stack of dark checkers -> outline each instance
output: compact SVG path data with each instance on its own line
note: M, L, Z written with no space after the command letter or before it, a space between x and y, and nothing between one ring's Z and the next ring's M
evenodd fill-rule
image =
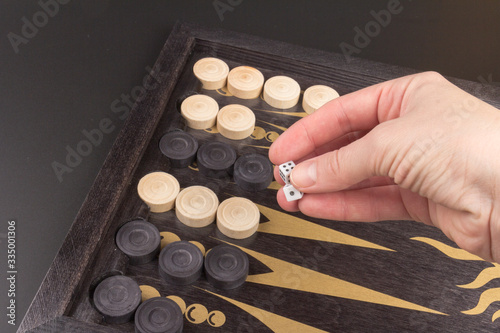
M189 166L195 159L198 148L198 142L193 136L183 131L172 131L165 134L161 139L159 145L161 151L170 161L173 168L184 168Z
M141 301L141 291L138 284L132 279L125 276L118 275L105 278L96 288L93 294L93 301L95 308L103 315L105 322L112 324L119 324L129 322L133 317L135 312Z
M245 282L249 269L249 260L247 255L237 247L225 244L221 244L211 249L207 254L205 260L205 272L207 280L216 288L225 290L237 288Z
M234 166L234 179L237 185L239 185L244 190L253 192L265 190L271 182L273 178L273 166L267 157L260 154L252 153L250 154L246 154L239 157Z
M158 254L160 250L160 243L161 239L159 230L152 224L144 220L136 220L128 222L119 229L116 236L116 243L119 249L125 253L130 258L130 264L135 265L144 264L153 260Z
M197 161L200 172L207 177L219 178L230 177L233 173L233 166L236 160L237 156L236 152L232 146L223 142L214 141L212 142L207 142L200 147L197 154Z
M168 283L176 285L187 285L192 283L199 279L203 270L203 255L198 247L191 243L186 241L178 241L167 245L161 252L159 258L159 272L161 277Z
M135 314L135 327L137 333L179 333L183 331L183 315L178 305L172 300L162 297L155 297L146 301L140 305Z

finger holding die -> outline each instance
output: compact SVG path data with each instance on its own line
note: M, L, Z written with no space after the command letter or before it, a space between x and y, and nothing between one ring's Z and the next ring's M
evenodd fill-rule
M283 187L283 190L287 201L295 201L300 199L303 197L303 193L293 187L293 185L289 184L288 184Z
M290 184L290 175L295 166L295 163L292 161L290 161L279 165L279 172L280 176L286 185Z

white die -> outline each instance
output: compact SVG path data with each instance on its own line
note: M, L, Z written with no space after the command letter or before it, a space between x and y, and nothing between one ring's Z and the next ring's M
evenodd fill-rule
M295 164L293 161L289 161L289 162L284 163L279 166L279 172L280 176L284 182L286 184L290 184L290 175L295 166Z
M283 190L287 201L293 201L301 199L303 197L303 193L294 188L293 185L289 184L288 184L284 186Z

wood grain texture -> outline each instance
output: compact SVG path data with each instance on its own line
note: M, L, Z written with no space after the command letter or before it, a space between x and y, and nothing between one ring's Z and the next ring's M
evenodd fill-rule
M77 321L71 318L63 316L56 319L49 321L42 325L35 328L30 332L37 333L51 333L74 332L97 333L118 333L122 332L120 325L116 325L116 327L112 327L108 326L85 322Z
M342 56L235 33L201 28L186 24L178 24L168 39L153 69L162 79L157 87L138 100L107 158L44 281L20 327L18 332L134 332L133 323L107 326L92 306L92 291L100 280L112 274L126 274L142 285L154 287L163 296L180 296L188 307L223 312L227 318L223 328L213 328L206 321L196 324L185 318L185 332L269 332L274 330L241 307L257 308L276 318L284 318L317 330L349 332L461 332L485 332L498 330L499 324L491 320L497 308L492 305L480 315L467 315L461 312L475 307L482 293L500 287L499 278L477 288L461 288L457 287L472 282L484 269L491 268L492 264L470 258L462 260L448 256L441 250L456 246L436 229L418 223L390 221L373 224L364 224L310 219L300 214L284 214L277 205L273 188L257 193L244 192L229 179L209 179L200 174L195 167L174 170L158 148L159 139L169 130L182 129L191 134L201 143L216 140L231 144L239 154L254 153L266 154L267 148L275 138L298 119L303 111L300 104L286 111L275 110L258 98L243 103L257 114L256 129L250 137L238 142L229 140L212 130L193 130L187 127L177 107L187 92L208 94L222 106L242 101L221 91L205 91L191 70L197 60L208 56L222 59L232 68L243 65L257 67L266 78L278 75L289 75L303 87L321 84L331 86L342 95L385 80L409 74L415 71L357 59L347 64ZM158 273L157 260L138 266L130 265L126 256L114 244L114 234L123 223L138 217L146 218L162 232L173 233L183 240L200 242L207 250L226 241L250 251L250 276L268 276L276 270L288 267L280 282L287 285L279 287L249 281L240 288L225 293L215 289L203 278L191 286L180 288L164 283ZM179 180L181 188L201 184L214 191L221 202L230 197L243 196L255 202L261 211L260 230L248 240L232 240L221 234L213 224L204 228L189 228L177 220L174 211L152 214L136 193L137 184L143 175L159 170L171 173ZM310 282L324 278L336 285L344 281L350 288L339 288L333 293L359 286L366 288L357 296L366 297L373 291L446 314L440 314L306 291L316 287ZM451 78L455 84L495 106L500 107L500 88ZM307 238L310 231L320 230L318 239ZM439 249L421 240L430 239L441 244ZM280 234L273 233L275 224Z

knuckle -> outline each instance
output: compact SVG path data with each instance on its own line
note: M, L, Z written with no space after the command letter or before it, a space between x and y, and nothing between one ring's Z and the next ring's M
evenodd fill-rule
M468 252L487 260L493 260L492 255L492 250L491 235L489 234L488 219L482 218L473 218L469 212L466 217L461 218L455 225L455 230L451 238L453 239L458 246Z
M395 146L392 143L394 136L394 130L389 123L381 123L372 130L365 138L366 138L365 142L367 149L370 153L367 157L367 162L374 167L374 175L381 176L389 176L389 174L394 162L394 158L390 157L392 156L390 148Z
M428 71L421 74L423 79L427 81L432 81L430 82L446 80L441 74L435 71Z
M336 178L341 175L342 166L341 164L339 152L341 150L336 150L327 154L323 168L324 169L326 174L330 175L332 178Z

